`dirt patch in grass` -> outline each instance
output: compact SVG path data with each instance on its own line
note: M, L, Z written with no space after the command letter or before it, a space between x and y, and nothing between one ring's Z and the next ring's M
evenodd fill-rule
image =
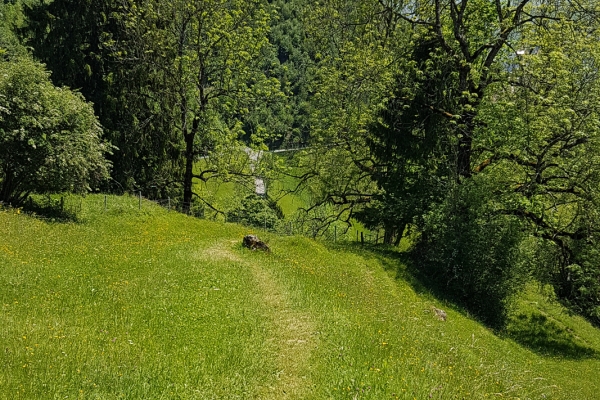
M206 248L198 250L194 255L194 258L204 261L222 261L237 262L242 263L243 259L231 249L238 242L232 241L223 241L212 244Z

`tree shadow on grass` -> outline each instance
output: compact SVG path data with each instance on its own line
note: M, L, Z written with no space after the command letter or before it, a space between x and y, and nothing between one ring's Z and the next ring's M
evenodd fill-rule
M368 243L362 244L355 242L340 242L336 243L330 242L324 242L325 246L331 250L341 250L369 259L375 259L381 263L386 271L396 273L398 278L403 277L406 269L405 265L409 258L407 254L394 249L393 247L381 245L375 245Z
M416 273L416 269L412 267L413 263L410 252L406 252L400 251L396 248L391 246L353 243L335 244L331 243L326 246L331 249L343 250L358 255L368 259L375 259L383 266L384 270L393 275L395 279L405 281L412 288L414 292L420 295L427 295L435 297L443 301L453 302L441 293L426 280L421 277ZM461 309L457 305L456 309Z
M30 197L23 207L23 211L34 217L51 222L66 223L78 221L76 210L71 207L66 206L63 199L40 198L34 199Z
M589 346L573 332L556 321L544 315L538 311L528 313L520 313L515 316L510 317L506 329L501 331L496 331L500 336L507 337L540 355L550 357L560 357L568 359L579 359L600 358L600 352ZM432 296L446 303L456 310L470 317L469 312L455 303L451 297L444 293L444 289L430 277L424 276L414 265L414 261L410 252L401 252L393 248L388 248L381 246L350 244L332 244L328 246L332 249L341 249L368 258L375 258L383 267L387 271L392 273L396 279L406 281L417 294Z
M506 335L518 343L543 356L560 357L573 359L600 358L600 354L597 350L590 347L581 339L574 334L570 329L562 327L559 323L537 311L529 313L520 313L512 318L507 328Z

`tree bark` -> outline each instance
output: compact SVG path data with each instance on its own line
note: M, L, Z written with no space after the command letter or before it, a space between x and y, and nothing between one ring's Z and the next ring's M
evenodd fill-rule
M194 154L194 134L190 133L191 134L186 135L185 142L186 146L185 155L185 169L183 183L183 205L182 210L185 214L189 214L190 212L193 195L193 178Z

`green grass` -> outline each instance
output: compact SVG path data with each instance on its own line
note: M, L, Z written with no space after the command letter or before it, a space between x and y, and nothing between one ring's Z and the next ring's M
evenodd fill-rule
M239 193L245 189L242 186L233 182L226 182L216 179L209 179L206 183L199 180L194 180L193 190L197 194L213 207L223 213L235 208L239 203ZM208 207L205 207L205 216L212 219L223 219L221 215ZM205 160L200 160L195 167L195 173L199 173L202 169L207 167Z
M248 228L185 217L145 202L140 210L136 198L108 196L108 210L104 210L104 196L89 196L80 203L77 198L77 222L51 222L8 210L0 212L0 398L13 399L73 398L92 399L283 399L429 399L509 398L532 399L597 399L600 392L600 331L579 318L568 316L560 306L549 302L532 287L523 297L506 332L498 336L454 308L439 302L406 276L399 258L352 244L331 245L298 237L265 236L273 251L269 254L247 251L239 245ZM447 322L435 320L431 306L441 307L449 313Z
M309 195L306 191L295 193L292 191L297 187L298 179L288 176L282 176L281 179L271 181L268 189L269 195L280 200L277 202L286 216L291 216L303 207L307 207L310 203Z

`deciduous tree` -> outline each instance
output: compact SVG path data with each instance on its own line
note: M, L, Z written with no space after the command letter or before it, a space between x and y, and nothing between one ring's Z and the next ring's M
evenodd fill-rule
M279 83L276 78L267 78L261 68L263 50L269 45L267 36L270 16L267 4L263 0L243 1L220 0L168 1L148 0L124 2L122 10L126 30L137 40L128 42L126 51L120 50L116 42L115 49L121 52L123 58L139 63L149 63L148 68L163 79L159 86L161 92L153 91L171 100L170 107L166 111L171 119L171 130L183 143L182 160L184 167L183 176L177 178L183 188L183 198L184 210L189 207L194 196L193 180L205 180L221 172L214 165L202 171L194 171L198 158L224 152L225 148L241 148L236 139L243 135L241 118L253 105L278 94Z
M0 201L17 206L22 204L32 192L41 193L69 191L82 193L91 190L108 177L110 164L104 158L111 148L101 140L102 131L91 105L84 100L82 96L67 89L53 86L42 66L28 59L0 63Z

